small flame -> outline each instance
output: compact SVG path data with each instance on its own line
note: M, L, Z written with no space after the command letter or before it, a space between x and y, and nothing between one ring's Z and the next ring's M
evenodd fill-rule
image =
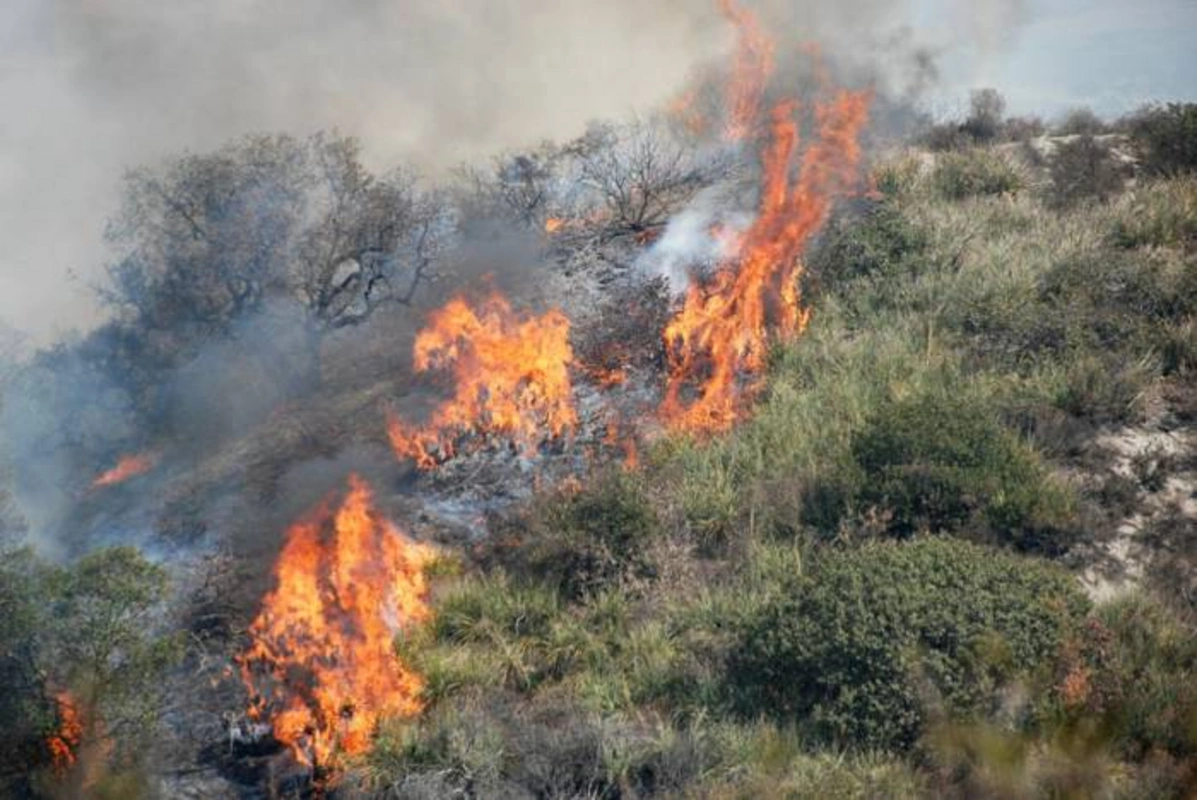
M252 644L236 659L243 681L251 693L250 718L269 720L275 737L309 765L329 765L337 753L356 754L366 750L380 718L412 716L422 710L423 679L400 660L392 644L397 630L430 617L424 569L434 557L433 549L406 538L374 509L369 485L351 474L347 496L334 513L326 504L290 528L274 570L276 586L263 600L261 610L249 629Z
M84 728L75 699L70 692L64 690L55 694L58 720L58 728L46 741L55 771L61 774L67 771L76 763L78 750L84 732Z
M539 316L518 316L504 297L496 292L475 309L460 296L433 314L427 327L418 334L414 348L415 369L419 372L451 368L456 384L454 396L438 407L424 427L410 429L395 414L388 414L388 434L394 451L399 458L413 458L421 469L435 468L439 459L453 456L458 438L466 435L495 433L509 438L526 451L532 451L546 439L560 437L576 427L577 417L573 402L569 368L574 359L569 340L570 320L556 309Z
M93 489L108 487L122 483L133 477L146 473L154 466L156 459L154 455L149 453L141 453L122 456L114 467L100 474L91 484Z
M548 234L552 235L560 230L565 226L566 222L563 218L551 217L544 222L544 231Z

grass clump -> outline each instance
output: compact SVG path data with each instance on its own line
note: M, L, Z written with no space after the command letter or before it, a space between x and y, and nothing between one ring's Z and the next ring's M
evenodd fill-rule
M974 197L1014 194L1025 186L1025 181L1016 168L1007 160L997 153L989 150L975 149L962 152L945 153L938 156L935 167L930 177L931 185L939 196L953 201Z
M1046 564L957 541L929 538L906 543L871 543L859 549L827 553L808 577L766 607L747 627L729 668L729 679L736 684L741 712L799 725L815 741L862 749L903 750L913 745L922 732L928 704L939 706L949 715L983 713L999 688L1051 661L1088 606L1076 585L1066 574Z

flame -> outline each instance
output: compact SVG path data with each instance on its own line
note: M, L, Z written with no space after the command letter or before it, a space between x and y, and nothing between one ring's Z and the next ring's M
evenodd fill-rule
M74 696L66 690L55 693L58 721L58 728L46 741L55 772L64 773L76 763L78 749L84 733L84 727Z
M761 155L762 185L757 218L747 231L734 236L724 230L718 234L722 248L736 251L736 257L724 262L709 281L692 283L680 310L666 327L664 335L669 361L669 376L661 411L666 424L678 431L709 432L728 429L741 416L744 403L755 394L772 335L787 337L801 332L808 322L808 312L802 308L798 280L802 272L800 257L811 236L825 223L835 197L852 185L860 158L859 133L867 118L869 93L839 91L829 100L815 102L812 109L816 139L800 154L798 178L790 179L800 144L797 101L785 100L772 107L767 139ZM772 47L761 35L754 18L728 0L721 0L721 9L741 30L737 59L730 86L732 97L728 138L738 138L752 127L772 59ZM683 391L692 388L697 396L684 401Z
M737 38L731 74L727 89L727 111L728 117L725 135L729 140L736 141L748 135L757 121L766 84L773 69L774 46L772 40L764 33L755 14L739 5L735 0L719 0L719 8L724 17L736 28Z
M142 453L122 456L114 467L100 474L91 484L92 488L102 488L112 486L149 471L154 465L156 459L154 455L149 453Z
M544 224L544 230L546 234L554 234L563 228L566 224L566 220L556 217L549 217Z
M425 569L435 554L430 547L408 540L373 508L370 486L351 474L347 496L334 512L325 504L290 528L274 570L276 586L263 600L261 610L249 629L251 644L236 660L251 697L250 718L269 720L275 737L309 765L329 765L338 753L355 754L366 750L379 719L414 715L422 709L423 679L399 660L392 643L398 629L429 618Z
M529 452L547 439L559 437L572 430L577 423L569 371L574 358L569 340L570 322L564 314L556 309L539 316L518 316L501 294L494 293L475 309L460 296L436 312L417 337L414 348L415 369L419 372L451 368L456 386L454 396L441 404L422 428L409 428L395 414L388 414L388 434L396 456L413 458L421 469L432 469L440 459L454 456L457 439L464 435L493 433L507 437Z

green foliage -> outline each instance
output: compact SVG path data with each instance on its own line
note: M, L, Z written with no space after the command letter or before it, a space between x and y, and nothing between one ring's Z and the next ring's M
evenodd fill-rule
M963 152L950 152L939 155L930 178L933 189L942 197L949 200L961 200L972 197L1012 194L1023 188L1025 181L1012 164L996 152L980 149Z
M1165 105L1149 106L1130 118L1127 124L1138 153L1141 167L1149 173L1168 176L1197 171L1197 103L1169 103Z
M731 659L727 675L737 688L740 711L798 725L815 740L857 748L903 749L912 746L922 731L929 703L951 716L984 713L1001 686L1053 662L1066 636L1086 610L1087 603L1070 577L1046 564L952 540L929 538L906 543L876 543L827 554L809 576L765 608L744 630L741 643Z
M1080 666L1086 679L1078 697L1061 699L1061 713L1075 718L1083 714L1101 717L1112 746L1130 761L1142 761L1160 752L1182 760L1197 757L1197 639L1192 628L1162 604L1143 595L1132 595L1099 608L1094 619L1083 631Z
M41 604L46 600L38 584L40 568L28 549L0 549L0 719L5 721L0 727L0 790L7 790L8 782L47 762L48 754L42 741L55 724L54 705L43 684L38 637L43 620Z
M1124 248L1155 247L1191 248L1197 241L1197 177L1187 177L1149 184L1130 195L1118 209L1111 237L1114 243Z
M580 491L566 490L543 499L526 520L525 545L517 550L514 559L520 568L559 588L565 598L578 599L627 581L652 578L654 570L649 550L662 531L657 513L638 477L615 470L602 475Z
M891 202L880 202L867 207L859 216L836 225L825 237L819 248L811 256L810 269L826 290L837 291L853 280L859 278L890 279L908 276L919 267L919 260L928 246L927 236L913 225Z
M141 738L151 731L164 698L161 675L181 655L178 635L166 632L161 613L168 586L165 569L147 560L134 548L121 546L92 551L71 567L55 569L47 580L52 600L49 611L51 623L44 636L58 682L77 696L83 718L103 720L106 730L119 731L117 757L133 755Z
M1011 432L1004 429L981 399L953 387L915 395L881 404L869 417L851 443L851 467L841 472L840 480L820 487L822 501L807 509L809 521L824 529L835 530L851 512L865 513L883 533L905 537L921 531L971 531L1025 548L1058 548L1061 543L1043 539L1068 510L1068 498L1051 483L1036 455Z

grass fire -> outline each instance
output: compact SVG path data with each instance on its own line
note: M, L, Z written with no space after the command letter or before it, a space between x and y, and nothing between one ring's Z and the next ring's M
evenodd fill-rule
M13 110L0 144L5 291L0 293L0 797L21 800L563 798L1197 798L1197 97L1180 81L1197 12L1168 0L1149 14L982 0L934 8L875 0L637 0L480 3L245 3L13 3L0 92Z

